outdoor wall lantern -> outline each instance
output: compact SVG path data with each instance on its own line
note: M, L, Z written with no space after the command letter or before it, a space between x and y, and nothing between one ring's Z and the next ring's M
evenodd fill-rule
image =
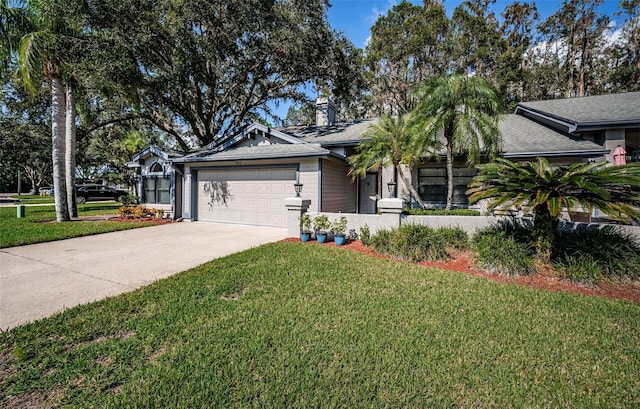
M387 183L388 187L389 195L390 198L394 198L395 197L395 193L396 183L397 182L391 181Z
M299 183L296 183L295 182L294 187L296 193L296 197L300 197L301 192L302 190L303 184Z

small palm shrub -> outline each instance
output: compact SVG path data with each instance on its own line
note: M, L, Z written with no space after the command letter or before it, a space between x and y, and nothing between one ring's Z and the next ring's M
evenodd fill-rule
M402 259L416 262L427 260L444 260L449 258L448 248L454 248L461 249L465 248L468 241L468 235L460 228L441 228L435 229L427 226L411 224L407 224L391 230L379 230L371 239L371 247L379 253Z
M589 283L596 283L603 280L609 281L632 280L640 280L640 247L635 241L632 235L615 226L606 226L601 228L581 227L572 231L560 231L552 254L552 258L557 271L564 277L577 281Z
M485 270L508 276L514 276L529 275L535 271L534 265L535 260L533 247L529 238L531 234L530 230L515 223L503 222L478 231L473 238L473 247L476 253L475 262L476 266Z

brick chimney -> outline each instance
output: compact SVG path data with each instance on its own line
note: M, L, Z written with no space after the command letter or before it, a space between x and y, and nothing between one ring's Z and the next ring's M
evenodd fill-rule
M336 109L335 104L330 98L326 97L319 97L316 102L316 126L326 126L334 124L336 119Z

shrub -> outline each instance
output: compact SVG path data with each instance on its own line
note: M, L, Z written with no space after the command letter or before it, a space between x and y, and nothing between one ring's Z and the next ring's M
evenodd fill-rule
M341 216L337 218L331 223L331 230L334 234L338 235L345 234L347 227L347 217L345 216Z
M473 242L473 246L476 253L476 266L490 271L509 276L517 276L530 274L535 271L534 264L533 247L525 241L520 240L530 234L524 234L523 237L517 238L518 233L523 233L519 227L503 223L498 224L481 230L474 235Z
M609 281L632 280L640 280L640 248L632 235L615 226L607 226L600 228L591 228L584 226L572 231L558 231L558 238L552 252L552 260L558 271L565 277L573 280L594 283L604 279Z
M467 233L460 227L442 227L437 229L436 229L434 233L437 240L441 242L444 246L452 248L458 250L465 250L469 248L469 237Z
M460 228L441 228L435 229L423 225L407 224L391 230L382 230L375 234L371 239L371 245L377 252L410 261L441 260L449 258L448 248L452 247L461 249L466 248L468 240L467 234Z
M369 244L373 249L382 254L391 254L391 231L386 229L382 229L377 231L374 235L372 235L369 241Z
M120 200L123 206L130 206L138 203L139 197L132 195L125 195L120 197Z
M398 257L405 260L416 261L422 261L428 259L441 259L443 255L435 249L432 249L434 230L426 226L409 224L403 225L396 229L392 230L391 241L391 255ZM448 255L443 247L444 259Z
M366 246L369 246L371 243L371 234L370 229L366 223L365 225L360 228L360 239L362 243Z
M565 256L562 260L554 261L553 264L556 271L563 277L572 280L570 281L592 284L599 282L604 278L603 271L606 269L602 262L587 254L583 256Z
M163 218L165 211L162 209L156 209L154 208L150 209L140 205L135 207L131 206L121 206L118 210L119 216L131 219L154 218Z
M480 216L481 214L478 210L464 209L453 209L449 210L443 209L405 209L402 214L413 215L438 216Z
M313 220L314 228L315 231L325 232L325 233L329 231L331 224L327 216L323 214L321 214L316 216Z
M300 216L300 226L301 232L309 233L313 231L311 229L312 225L312 221L310 215L306 213Z

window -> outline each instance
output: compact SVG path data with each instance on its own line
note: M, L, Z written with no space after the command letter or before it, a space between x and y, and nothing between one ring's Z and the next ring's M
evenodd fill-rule
M442 204L446 203L447 181L446 168L422 168L418 170L418 176L419 192L422 200L429 203L438 204ZM453 167L453 204L460 205L468 205L468 197L465 193L469 184L477 173L477 169L462 167Z
M169 177L156 177L153 176L144 178L144 203L165 204L170 204L170 181Z

